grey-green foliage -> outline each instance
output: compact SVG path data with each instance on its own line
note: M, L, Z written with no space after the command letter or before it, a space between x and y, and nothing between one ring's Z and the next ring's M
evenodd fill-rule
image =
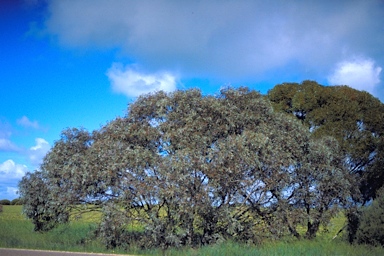
M48 186L48 181L46 177L46 173L41 171L36 171L33 173L27 173L22 179L19 185L19 192L22 196L23 206L23 210L26 216L33 221L35 231L46 231L51 229L59 223L62 223L68 221L68 212L64 211L62 207L60 206L61 202L53 198Z
M286 114L274 112L270 104L259 93L241 88L222 90L218 96L203 96L199 90L176 91L168 94L161 92L142 96L129 106L126 117L118 118L92 133L77 129L66 129L45 158L40 171L26 176L19 186L26 214L37 224L48 222L47 227L51 228L57 223L68 221L69 214L86 210L92 205L92 209L100 209L103 215L98 234L108 247L123 246L133 242L144 247L157 247L166 248L172 246L210 244L230 238L239 241L257 242L265 235L278 238L288 233L301 238L297 230L298 225L306 224L307 228L306 238L315 238L320 224L326 223L346 200L349 190L348 174L343 167L337 142L331 138L313 139L308 130L299 122ZM128 232L130 225L142 224L143 232Z
M90 134L82 129L67 129L62 132L60 139L45 157L40 170L32 173L28 173L24 176L19 184L19 191L23 205L23 210L27 217L33 221L36 231L43 231L50 230L58 224L68 222L70 213L75 208L79 208L78 204L88 203L93 195L82 189L90 186L88 184L84 185L85 180L82 178L90 173L81 168L85 162L85 152L90 144ZM87 182L98 182L93 180Z

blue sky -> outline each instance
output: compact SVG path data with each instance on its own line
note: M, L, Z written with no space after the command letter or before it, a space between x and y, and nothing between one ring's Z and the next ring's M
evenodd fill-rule
M384 101L384 86L382 77L384 62L384 2L379 0L355 1L284 1L232 0L188 1L160 0L156 1L108 0L0 0L0 198L16 199L17 184L25 173L39 168L42 158L60 137L60 132L67 127L83 127L92 131L118 116L124 115L128 104L140 94L158 90L170 91L198 87L206 94L214 94L223 86L246 86L265 93L275 85L284 82L300 82L306 79L315 80L324 85L336 85L345 84L360 90L365 90Z

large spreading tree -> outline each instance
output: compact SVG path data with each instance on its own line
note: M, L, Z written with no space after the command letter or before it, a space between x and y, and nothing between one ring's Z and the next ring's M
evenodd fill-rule
M276 110L292 114L301 121L312 133L314 137L319 138L326 136L332 136L338 141L344 157L344 161L350 173L354 174L360 193L355 194L355 199L364 203L375 197L378 190L384 185L384 104L365 91L359 91L346 86L323 86L313 81L305 81L301 84L295 83L285 83L277 85L269 91L267 96Z
M34 222L37 230L46 230L71 219L70 214L99 209L103 214L98 233L108 247L121 246L131 242L140 243L144 246L159 246L165 248L170 246L210 244L226 238L255 242L266 234L277 238L289 233L299 238L304 235L298 232L297 227L306 225L306 238L314 238L321 224L326 224L341 205L347 202L350 189L350 179L337 141L331 137L314 137L306 127L293 117L274 110L269 102L260 94L245 88L222 90L218 96L203 96L199 90L176 91L168 94L161 92L142 96L129 106L126 117L117 118L101 128L91 133L81 129L67 129L46 156L40 170L26 175L20 183L20 193L24 202L24 211ZM139 224L144 228L140 233L129 232L129 224Z

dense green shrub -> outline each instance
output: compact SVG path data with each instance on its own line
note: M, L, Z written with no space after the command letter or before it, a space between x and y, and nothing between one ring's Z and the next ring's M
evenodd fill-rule
M3 210L3 207L1 203L0 205L0 212L4 211Z
M11 205L11 201L7 199L2 199L4 200L0 200L0 205Z
M374 200L370 206L363 210L359 222L359 226L356 233L356 242L366 244L379 245L384 246L384 188L379 190L378 197Z

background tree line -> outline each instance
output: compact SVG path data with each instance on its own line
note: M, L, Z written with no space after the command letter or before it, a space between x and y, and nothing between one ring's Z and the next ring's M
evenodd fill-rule
M326 224L341 208L354 209L375 197L382 184L381 167L383 143L383 105L369 94L346 87L324 87L314 82L306 81L301 84L279 84L265 96L245 88L221 90L217 96L203 96L198 89L168 93L160 92L142 96L129 106L126 116L117 118L99 129L91 132L82 129L70 128L63 131L60 138L46 156L40 170L25 175L19 186L25 213L33 222L37 231L53 229L57 224L68 222L71 215L94 210L103 212L97 234L109 248L134 243L145 247L194 246L208 244L227 239L256 243L265 238L278 239L288 234L297 237L314 238L321 224ZM140 223L144 228L142 232L128 232L129 223ZM297 229L303 226L307 229L303 235Z
M22 204L19 198L17 198L12 200L4 199L0 200L0 205L20 205Z

